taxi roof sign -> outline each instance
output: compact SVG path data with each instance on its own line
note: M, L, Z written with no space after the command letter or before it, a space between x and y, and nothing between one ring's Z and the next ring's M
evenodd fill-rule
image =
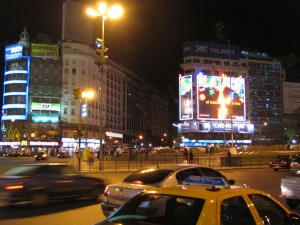
M185 184L192 185L212 186L225 187L229 187L229 185L226 180L222 177L210 177L200 176L190 175L185 179L183 183Z

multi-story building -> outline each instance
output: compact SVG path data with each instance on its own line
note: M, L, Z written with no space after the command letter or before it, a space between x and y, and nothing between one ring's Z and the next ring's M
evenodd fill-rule
M282 82L285 81L285 72L281 65L281 63L279 59L269 57L268 53L258 53L246 51L242 51L240 61L249 68L249 75L248 79L249 87L248 91L249 101L249 120L255 125L255 133L254 140L257 143L282 143L282 134L281 134L283 114L282 91Z
M150 85L129 70L111 60L106 61L103 72L98 69L100 61L93 46L88 44L65 40L58 44L50 44L48 37L40 38L33 43L29 43L29 35L25 29L21 36L21 41L18 45L7 46L2 115L2 138L1 147L23 149L31 152L38 151L46 151L53 154L60 150L73 152L80 147L82 149L87 147L96 151L100 145L100 138L106 150L138 144L137 139L143 134L147 145L160 138L162 133L168 132L167 117L168 102L165 96L154 89L145 88ZM94 98L81 97L82 92L91 90L94 94ZM74 96L74 90L79 90L81 96ZM82 115L82 109L86 109L85 116ZM159 117L157 110L161 110Z
M281 67L280 61L269 57L265 55L243 52L240 54L239 46L226 44L202 42L185 42L183 48L184 55L182 67L184 74L179 77L179 118L181 122L178 127L178 131L182 136L182 145L191 146L205 146L211 144L227 145L244 144L251 144L256 139L260 141L268 139L262 131L261 126L268 126L268 130L275 127L280 129L282 121L281 83L284 79L284 71Z
M21 34L19 43L5 47L5 67L3 88L2 125L2 138L1 147L5 147L9 149L17 148L18 150L35 151L53 151L58 150L60 143L60 109L61 87L61 60L59 56L59 45L37 41L34 43L29 43L29 35L25 28Z

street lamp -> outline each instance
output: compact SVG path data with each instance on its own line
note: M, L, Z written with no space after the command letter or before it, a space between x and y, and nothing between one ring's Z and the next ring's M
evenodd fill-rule
M82 116L86 118L86 135L85 135L86 137L85 148L87 148L88 130L88 101L89 99L93 99L95 95L95 92L92 90L86 90L82 92L81 95L82 98L85 99L85 108L84 112L82 107Z
M118 5L114 5L108 8L106 4L104 3L100 3L97 9L89 8L88 7L87 12L90 16L95 17L101 17L102 19L102 28L101 39L97 38L96 40L96 44L100 44L97 47L97 52L99 53L100 67L100 85L99 89L100 99L100 115L99 136L100 143L99 148L99 169L102 170L103 150L102 142L103 138L103 126L102 122L103 118L103 87L104 69L104 65L108 58L106 54L108 50L109 49L104 46L105 21L108 18L115 19L123 15L123 11L122 7Z

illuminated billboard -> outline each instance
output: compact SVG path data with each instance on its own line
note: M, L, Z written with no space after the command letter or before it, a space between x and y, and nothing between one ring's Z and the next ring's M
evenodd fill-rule
M23 52L24 46L21 44L16 44L14 45L6 46L5 49L5 61L14 60L15 60L19 59L23 57Z
M240 57L240 53L239 46L219 43L206 42L198 41L188 41L183 44L183 51L184 57L189 57L191 56L204 57L222 59L234 59L238 60Z
M224 121L224 120L245 121L246 120L245 103L245 79L241 77L227 77L226 75L218 76L207 76L200 72L197 76L197 119L202 120L217 120Z
M179 112L180 120L189 120L193 119L193 111L192 84L192 75L189 75L185 76L180 76L179 79Z
M58 45L42 44L38 44L32 43L31 46L31 57L47 59L51 59L58 60L59 51L59 47Z
M283 88L283 98L284 114L299 114L300 106L300 83L287 82L283 82L282 86Z

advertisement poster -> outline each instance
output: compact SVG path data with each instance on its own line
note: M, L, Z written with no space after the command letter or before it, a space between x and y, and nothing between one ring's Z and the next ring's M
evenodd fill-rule
M193 119L193 108L192 89L192 75L189 75L185 76L180 76L179 79L179 110L180 120L189 120Z
M197 119L214 120L225 120L244 121L246 120L245 107L245 79L241 77L227 77L226 75L218 76L207 76L200 72L197 76L197 112L198 114Z

